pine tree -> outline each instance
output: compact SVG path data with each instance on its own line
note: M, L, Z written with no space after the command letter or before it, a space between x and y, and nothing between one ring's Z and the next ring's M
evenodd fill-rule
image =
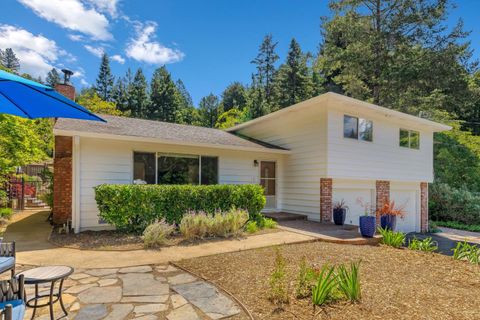
M128 105L127 109L130 113L130 116L136 118L147 118L148 107L150 102L149 101L148 87L146 79L141 68L139 68L136 72L132 82L130 86L128 86Z
M151 102L149 107L148 118L158 120L175 123L180 117L179 111L180 107L180 95L175 84L165 66L163 66L155 71L152 78L150 97Z
M103 53L102 57L98 76L96 80L96 85L95 87L99 96L105 101L112 101L112 90L114 83L114 77L111 72L109 58L107 54Z
M250 62L256 65L257 72L255 76L256 78L257 85L263 87L265 98L266 103L269 104L273 103L275 93L274 92L274 79L277 71L275 65L279 58L275 51L278 42L274 42L272 34L267 34L264 38L259 48L259 52L254 60Z
M6 68L7 68L16 73L19 72L20 68L20 62L18 58L16 56L14 52L11 48L7 48L3 53L2 56L1 65Z
M223 112L229 111L234 108L241 109L245 108L247 105L247 99L246 90L244 86L239 82L233 82L223 91L222 96L222 106Z
M257 79L255 75L252 75L252 84L248 91L248 103L250 115L252 119L258 118L271 112L270 106L266 103L265 99L264 88L257 83Z
M128 115L130 113L129 108L128 99L129 101L128 90L128 89L125 78L118 78L113 88L112 93L112 99L115 104L117 109L121 111L123 113Z
M176 86L177 90L180 95L180 107L181 109L186 108L193 107L193 101L190 94L186 88L182 80L178 79L176 82Z
M218 118L221 113L219 100L217 96L212 93L207 96L202 98L199 104L199 112L201 120L201 124L206 127L210 127L213 128L217 122Z
M311 98L313 93L313 88L312 79L308 65L308 60L310 56L303 53L298 42L294 39L292 39L290 45L288 55L286 61L279 69L276 80L278 85L278 104L281 108L289 106L305 100Z
M59 74L56 69L57 68L51 68L53 69L49 71L47 75L46 80L47 85L48 85L53 88L57 84L61 82L61 78Z

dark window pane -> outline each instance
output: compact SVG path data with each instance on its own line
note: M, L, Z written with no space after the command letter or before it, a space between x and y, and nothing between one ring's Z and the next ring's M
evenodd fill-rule
M260 177L263 178L275 178L275 162L266 161L262 161L261 164Z
M344 116L344 137L347 138L352 138L357 139L358 137L358 118L345 115Z
M360 140L367 141L372 141L373 137L373 122L365 119L359 119L359 136Z
M400 129L400 138L399 145L402 147L409 147L409 132L408 130Z
M198 157L167 156L158 156L158 184L199 184L199 161Z
M410 131L410 148L415 149L419 149L420 140L419 133L420 132L414 131Z
M263 188L264 188L266 197L267 196L274 196L276 193L275 179L260 179L260 183Z
M216 157L210 157L202 156L201 159L201 184L204 185L218 184L218 158Z
M148 184L155 184L155 153L144 153L134 152L134 180L140 180L145 182Z

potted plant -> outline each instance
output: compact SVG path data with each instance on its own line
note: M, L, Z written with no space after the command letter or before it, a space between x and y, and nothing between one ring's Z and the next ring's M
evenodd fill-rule
M340 200L342 201L337 201L334 203L333 210L333 218L335 225L344 225L345 220L346 216L346 212L348 208L345 203L344 199Z
M375 235L376 227L376 218L372 213L374 212L373 208L371 204L367 202L364 202L362 198L358 198L357 201L364 209L364 215L359 217L359 222L361 236L371 238Z
M385 203L382 207L378 209L376 213L380 218L380 224L382 229L388 229L394 231L396 227L396 223L397 217L403 218L405 214L405 206L396 206L395 201L391 201Z

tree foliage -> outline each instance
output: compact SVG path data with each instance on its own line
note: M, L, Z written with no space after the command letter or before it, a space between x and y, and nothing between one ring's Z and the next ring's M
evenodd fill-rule
M112 101L112 91L114 83L114 77L111 72L109 59L108 55L104 52L102 56L101 61L98 77L97 76L95 88L98 94L104 101Z
M103 114L114 115L118 115L116 116L123 115L121 111L117 109L115 103L102 100L100 96L97 94L96 90L90 89L85 89L76 99L79 104L85 107L94 113Z
M12 72L17 73L20 71L20 61L17 57L12 48L6 48L4 51L0 49L0 64L4 67L8 69Z
M61 83L61 78L56 68L52 68L48 73L46 79L46 84L53 88L56 86L54 85Z

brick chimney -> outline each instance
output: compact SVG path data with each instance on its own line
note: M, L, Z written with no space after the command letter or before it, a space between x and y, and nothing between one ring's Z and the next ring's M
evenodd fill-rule
M53 206L52 210L53 214L53 223L56 225L62 225L72 220L72 187L73 179L72 172L73 139L69 136L55 136L54 157L53 197ZM64 83L55 85L55 90L69 99L74 100L75 98L75 88L71 84L69 80L71 75L74 73L69 70L63 69L64 77Z

